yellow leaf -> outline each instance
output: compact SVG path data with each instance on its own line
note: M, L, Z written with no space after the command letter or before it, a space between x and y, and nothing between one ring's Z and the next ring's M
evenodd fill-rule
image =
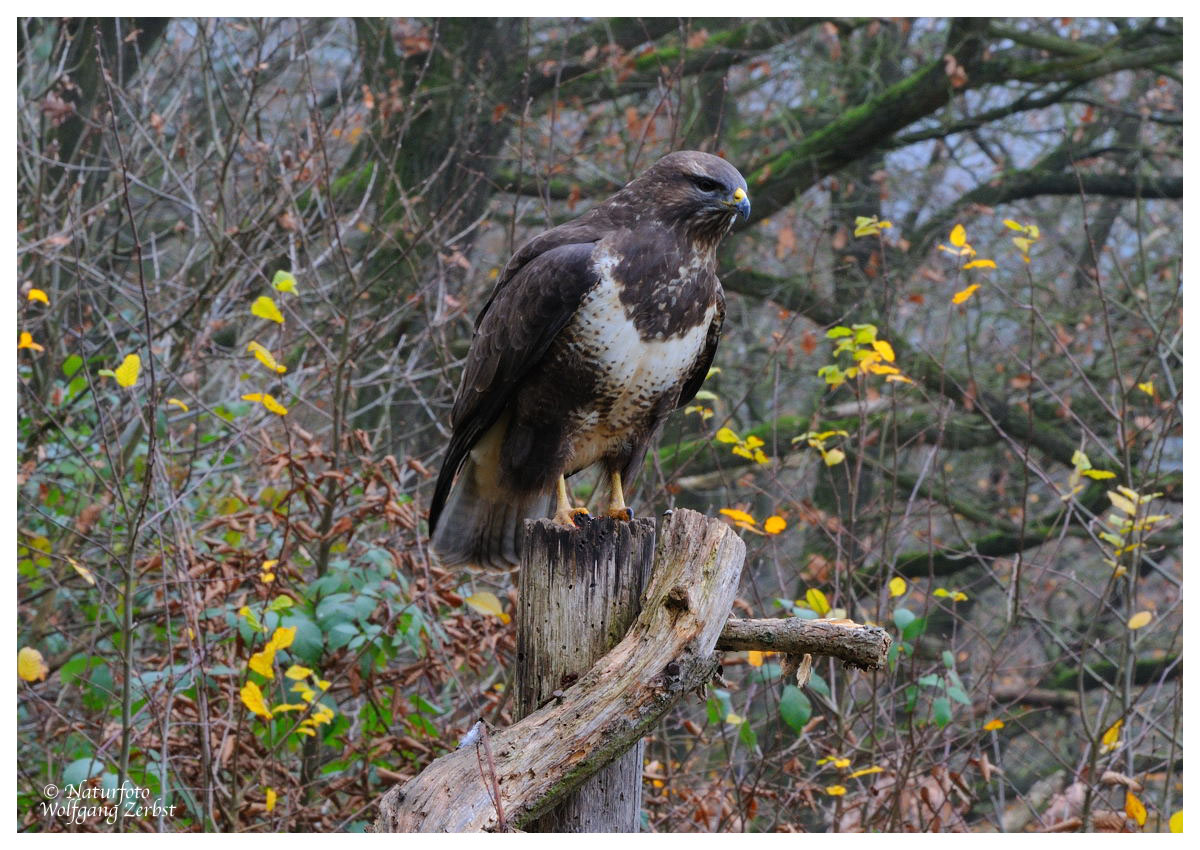
M84 579L87 584L94 586L96 583L95 577L90 570L80 564L74 559L67 555L67 559L79 576Z
M1134 614L1128 620L1127 625L1130 630L1135 630L1143 628L1150 623L1153 618L1151 612L1143 610Z
M166 404L180 408L184 412L189 412L189 406L178 398L171 397L173 398L168 398Z
M1119 719L1102 735L1101 748L1101 753L1105 754L1114 750L1120 744L1120 734L1123 720Z
M952 303L956 304L961 304L970 298L979 287L979 284L972 284L966 288L955 293L952 297Z
M1009 219L1005 219L1003 222L1005 226L1012 230L1017 231L1023 232L1025 230L1024 226L1013 220Z
M1139 827L1144 825L1146 821L1147 815L1146 809L1139 799L1131 792L1127 790L1125 800L1125 812L1127 816L1136 821Z
M1107 494L1114 507L1131 516L1137 514L1137 508L1135 502L1118 491L1108 491Z
M294 640L297 631L297 627L281 627L277 628L268 644L277 649L285 649L291 646Z
M889 581L888 586L891 597L898 597L904 595L907 589L907 581L902 577L898 576L893 578Z
M304 682L298 682L291 690L300 694L301 698L307 703L311 703L315 697L315 691Z
M41 289L34 288L29 291L26 298L30 301L37 301L47 305L49 305L49 300L47 294Z
M782 517L777 515L773 515L764 521L763 527L766 532L773 535L778 534L785 530L787 526L786 520Z
M1005 726L1004 722L998 719L993 719L985 723L983 727L984 731L997 731Z
M493 593L486 591L481 591L463 600L467 605L480 613L498 617L502 622L507 624L511 618L504 610L501 602Z
M741 716L731 711L725 718L725 722L730 725L739 725L745 720Z
M266 802L265 803L265 808L268 813L272 812L275 807L277 800L277 794L272 788L268 787L265 793Z
M114 376L118 384L123 387L131 387L137 382L140 370L140 357L136 354L129 354L124 359L122 363L114 372Z
M272 281L272 285L275 290L288 293L297 294L296 281L292 273L284 270L280 270L275 273Z
M284 319L274 301L268 296L263 295L258 297L253 303L251 307L251 312L254 316L283 324Z
M845 787L840 785L833 785L825 788L826 793L831 796L843 796L846 792Z
M1116 477L1116 474L1110 471L1093 469L1086 469L1082 471L1082 475L1097 480L1102 480Z
M762 446L765 444L762 439L754 435L750 435L745 439L744 444L746 448L751 449L757 448Z
M859 237L867 235L878 235L882 229L891 228L893 224L889 221L880 221L877 216L865 217L867 216L858 216L855 220L855 225L854 236Z
M266 705L261 690L257 684L248 681L242 688L240 692L241 700L245 707L253 713L266 719L272 719L272 714Z
M901 382L910 384L914 383L911 379L903 375L888 375L884 380L888 382Z
M857 778L862 776L874 774L883 772L883 768L879 766L870 766L872 767L864 768L853 772L847 777L850 779Z
M1153 381L1147 381L1136 385L1138 389L1149 396L1153 397L1154 393L1154 386Z
M736 443L740 442L740 439L736 433L727 427L722 427L715 435L716 440L723 443Z
M1183 813L1181 809L1171 815L1169 821L1169 829L1171 833L1183 833Z
M900 370L896 367L884 364L877 363L870 366L869 370L872 374L885 375L896 375L900 373Z
M260 402L268 411L281 416L287 415L288 409L276 401L270 394L259 393L243 394L242 397L243 400Z
M727 508L723 508L718 512L729 517L735 522L746 523L750 525L756 525L756 521L752 516L745 512L737 509Z
M874 340L872 345L876 352L885 360L889 362L894 362L895 356L892 346L886 340Z
M823 453L823 459L826 465L830 467L841 463L845 459L845 455L843 451L839 449L833 449Z
M841 769L848 767L852 759L843 757L841 758L835 758L831 759L834 767Z
M37 343L33 342L30 332L20 332L17 346L18 350L23 349L30 349L36 351L44 351L44 347Z
M312 674L313 670L299 665L294 664L285 671L284 676L290 679L297 680L301 680Z
M996 263L989 259L978 259L970 261L962 266L963 270L968 270L974 268L997 268Z
M262 651L254 653L248 660L248 667L253 671L272 681L274 678L273 662L276 648L269 643Z
M808 606L819 615L823 616L829 612L831 607L825 595L819 589L811 588L806 591L805 598Z
M956 224L950 234L949 238L952 245L958 248L962 248L966 243L966 235L965 228L960 224Z
M1016 237L1011 240L1021 252L1023 255L1027 255L1032 244L1033 244L1032 240L1026 237Z
M762 666L764 662L764 654L762 651L752 650L747 653L747 662L749 665L757 668Z
M270 351L256 341L252 341L247 345L247 350L252 352L258 361L264 365L268 369L280 374L286 373L287 368L276 361Z
M18 657L18 675L20 679L30 682L45 680L49 670L41 653L32 647L24 647L19 650Z

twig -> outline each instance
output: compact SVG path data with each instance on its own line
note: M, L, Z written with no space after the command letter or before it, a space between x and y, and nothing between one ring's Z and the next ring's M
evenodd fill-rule
M136 546L151 493L156 447L156 431L154 424L157 390L153 350L153 332L149 303L142 265L142 247L129 194L129 180L126 159L118 128L110 74L103 60L101 31L98 25L95 29L97 60L104 83L121 170L123 203L130 223L146 339L146 360L148 365L149 391L144 413L148 422L147 454L140 497L131 522L124 571L122 640L122 717L121 750L116 787L123 787L128 771L132 734L131 725L133 636L134 625L133 610ZM123 818L120 827L124 830Z

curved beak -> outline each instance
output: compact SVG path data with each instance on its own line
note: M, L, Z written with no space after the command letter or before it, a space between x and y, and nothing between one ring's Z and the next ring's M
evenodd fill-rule
M742 217L744 221L749 219L751 209L751 205L746 191L739 187L734 192L729 202Z

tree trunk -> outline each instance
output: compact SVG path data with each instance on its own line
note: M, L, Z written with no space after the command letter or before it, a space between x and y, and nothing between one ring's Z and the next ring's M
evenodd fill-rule
M641 609L641 595L649 578L654 558L655 520L648 518L627 522L597 517L580 530L565 529L546 519L527 522L517 617L517 719L528 715L574 683L622 639ZM583 783L574 793L526 829L539 832L637 832L640 826L641 780L644 745L641 741Z

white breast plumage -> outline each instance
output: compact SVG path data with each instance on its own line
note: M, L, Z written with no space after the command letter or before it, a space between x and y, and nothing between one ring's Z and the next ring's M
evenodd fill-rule
M572 351L586 360L597 379L597 406L592 410L582 412L576 424L573 455L578 466L585 466L598 460L634 423L656 407L663 395L675 391L682 385L700 357L717 307L709 306L702 323L680 335L666 338L643 339L620 299L620 289L611 272L618 261L610 255L601 255L596 264L601 279L582 301L567 333ZM662 310L673 305L664 304Z

